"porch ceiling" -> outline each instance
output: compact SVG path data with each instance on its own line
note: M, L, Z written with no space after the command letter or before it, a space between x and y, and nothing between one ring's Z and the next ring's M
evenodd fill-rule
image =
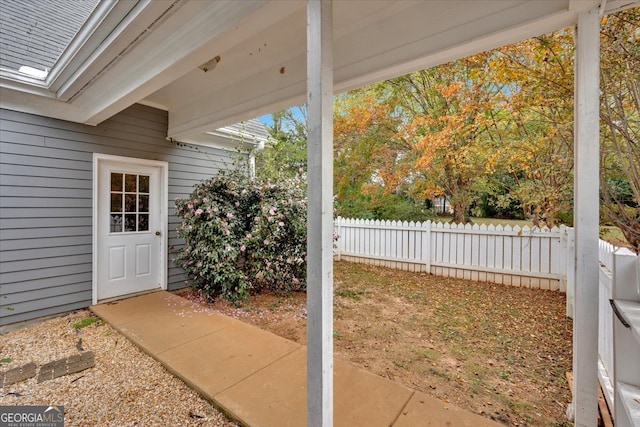
M599 0L526 1L522 0L473 1L335 1L334 7L334 80L337 93L465 56L574 24L578 12L598 6ZM169 109L169 135L179 140L190 140L192 136L220 125L263 114L304 102L306 94L306 9L304 1L271 1L247 17L230 31L211 43L210 57L219 55L221 60L213 71L205 73L196 68L148 96L142 101ZM239 32L245 36L240 38L234 35Z
M124 19L104 19L94 28L81 32L86 39L74 41L80 51L65 53L70 59L58 76L65 76L46 87L33 85L5 73L0 73L0 107L79 122L97 124L136 102L169 110L169 136L182 141L199 141L206 131L304 102L306 86L306 3L302 0L199 1L179 0L164 2L140 0ZM575 24L579 12L604 4L607 11L639 4L638 0L509 0L371 1L341 0L334 3L334 80L337 93ZM214 69L205 73L197 67L217 56L221 59Z

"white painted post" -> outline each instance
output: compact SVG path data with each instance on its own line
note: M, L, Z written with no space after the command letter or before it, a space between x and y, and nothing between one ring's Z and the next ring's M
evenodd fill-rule
M597 412L598 320L598 283L599 177L599 33L600 29L598 8L579 13L576 34L574 104L574 115L575 119L574 132L574 203L576 275L574 333L573 352L574 392L573 409L575 416L575 427L597 426Z
M343 219L340 216L337 220L337 229L336 231L338 238L337 242L336 240L336 245L338 253L338 261L341 261L342 259L343 245L342 226Z
M307 96L308 118L308 195L307 284L307 427L331 427L333 423L333 246L332 238L333 226L333 71L332 44L332 0L307 0Z

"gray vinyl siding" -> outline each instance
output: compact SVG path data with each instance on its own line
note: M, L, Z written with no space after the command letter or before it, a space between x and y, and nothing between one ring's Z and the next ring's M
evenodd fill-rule
M175 289L184 286L185 274L170 262L181 243L176 237L177 218L174 214L174 199L189 194L195 184L231 164L231 154L223 150L203 147L178 146L166 140L168 117L166 112L141 105L135 105L95 127L7 110L0 110L0 326L86 307L92 303L92 200L93 152L169 162L169 221L168 288Z

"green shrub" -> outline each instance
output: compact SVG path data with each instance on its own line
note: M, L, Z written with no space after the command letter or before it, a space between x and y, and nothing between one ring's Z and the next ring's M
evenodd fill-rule
M188 199L176 199L177 215L183 219L177 233L185 242L185 247L180 250L174 262L185 270L193 287L203 290L210 299L220 296L234 302L244 299L251 293L267 289L277 291L301 290L306 288L306 216L307 206L304 183L301 177L285 180L275 183L264 180L250 180L242 170L222 172L212 178L197 185Z
M574 217L573 210L568 210L566 211L562 211L557 213L557 218L561 224L571 227L573 226Z

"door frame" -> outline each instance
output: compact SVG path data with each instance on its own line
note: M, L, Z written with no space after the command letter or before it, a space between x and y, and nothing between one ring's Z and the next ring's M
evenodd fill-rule
M92 200L92 304L98 304L98 276L98 224L99 170L102 163L106 161L117 162L126 165L136 165L156 167L160 170L160 223L161 230L160 265L160 277L161 289L166 290L167 286L168 262L167 263L168 241L168 162L112 155L97 153L93 153L93 177Z

